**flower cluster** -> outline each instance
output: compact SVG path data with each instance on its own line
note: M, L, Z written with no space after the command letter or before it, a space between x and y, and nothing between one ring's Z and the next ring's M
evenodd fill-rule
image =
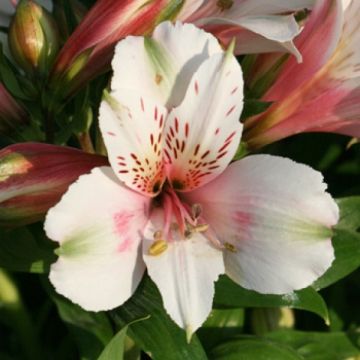
M88 11L75 0L67 5L76 11L74 30L67 27L66 14L60 6L54 5L55 22L50 13L34 1L20 0L10 24L8 38L11 55L22 70L6 63L7 71L0 70L0 134L9 141L21 126L23 138L33 142L9 145L0 151L0 224L7 227L43 220L46 236L57 243L57 261L51 265L49 278L57 292L89 311L109 310L120 306L133 295L146 271L159 290L166 310L175 323L185 330L188 338L204 323L212 308L214 285L220 275L225 274L240 286L265 294L286 294L309 286L329 269L333 261L332 229L339 221L339 210L318 170L283 157L265 154L247 154L266 145L298 133L311 132L332 132L360 138L360 56L358 47L360 2L333 0L219 0L99 1ZM64 26L70 34L62 47L61 30ZM249 99L263 109L249 112ZM77 140L83 151L65 146ZM17 80L16 87L6 74ZM111 85L107 86L111 69Z

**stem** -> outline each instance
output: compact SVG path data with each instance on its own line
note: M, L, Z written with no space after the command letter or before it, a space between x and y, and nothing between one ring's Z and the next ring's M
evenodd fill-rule
M47 110L45 116L45 124L44 122L46 141L48 143L53 143L54 141L54 123L53 114L51 111Z
M95 151L89 132L83 132L77 134L77 138L82 149L86 152L93 154L95 153Z
M4 314L9 321L9 325L13 328L17 335L23 349L26 359L33 360L37 360L42 358L41 355L40 346L34 330L35 328L27 311L24 305L17 287L13 280L5 270L0 269L0 303L1 305L0 312Z

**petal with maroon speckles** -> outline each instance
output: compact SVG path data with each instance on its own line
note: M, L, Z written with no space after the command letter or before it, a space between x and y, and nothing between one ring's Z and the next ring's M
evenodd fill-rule
M243 83L241 69L235 57L229 51L223 54L216 54L204 62L193 76L182 104L169 114L165 127L164 148L167 176L174 189L181 191L188 191L198 187L208 182L220 174L226 167L233 157L239 144L242 130L242 126L239 119L243 104Z
M124 182L127 186L139 192L148 196L154 196L159 193L165 178L163 167L162 142L162 133L167 112L165 108L161 105L157 104L151 99L142 96L139 94L129 91L120 93L114 92L105 96L100 108L99 123L108 153L110 163L114 171L120 180Z

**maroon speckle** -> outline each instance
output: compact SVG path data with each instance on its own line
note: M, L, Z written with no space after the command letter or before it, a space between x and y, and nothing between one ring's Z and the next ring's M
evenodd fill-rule
M179 128L179 124L178 119L179 118L175 117L175 130L178 134Z
M235 105L231 107L226 114L226 116L228 116L232 113L236 106Z
M200 147L200 144L197 144L195 148L194 155L195 157L197 155Z
M199 88L198 83L199 82L195 81L194 85L194 89L197 96L199 92Z
M130 172L127 170L121 170L117 172L124 174Z
M140 99L141 109L144 113L145 110L144 103L142 96Z
M185 124L185 137L188 137L189 131L189 124L187 121Z
M154 112L154 119L157 120L158 116L158 109L159 108L155 107Z
M108 131L107 134L111 136L116 136L116 134L112 132Z
M154 139L153 134L150 134L150 142L152 146L154 142Z
M231 92L231 96L232 94L233 96L234 92L235 94L238 89L238 87L235 87Z
M201 159L204 159L210 152L208 149L201 157Z
M233 132L226 138L225 142L228 142L229 141L235 136L236 132L235 131Z

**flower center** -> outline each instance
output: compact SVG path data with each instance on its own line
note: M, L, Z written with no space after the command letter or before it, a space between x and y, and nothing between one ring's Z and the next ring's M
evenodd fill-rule
M159 198L160 203L159 204L163 209L163 216L164 216L162 228L154 231L153 238L154 241L149 249L149 254L154 256L159 255L167 249L169 243L178 240L187 240L197 233L205 233L209 230L209 226L201 216L202 212L201 204L194 204L191 206L181 201L172 187L166 184Z

